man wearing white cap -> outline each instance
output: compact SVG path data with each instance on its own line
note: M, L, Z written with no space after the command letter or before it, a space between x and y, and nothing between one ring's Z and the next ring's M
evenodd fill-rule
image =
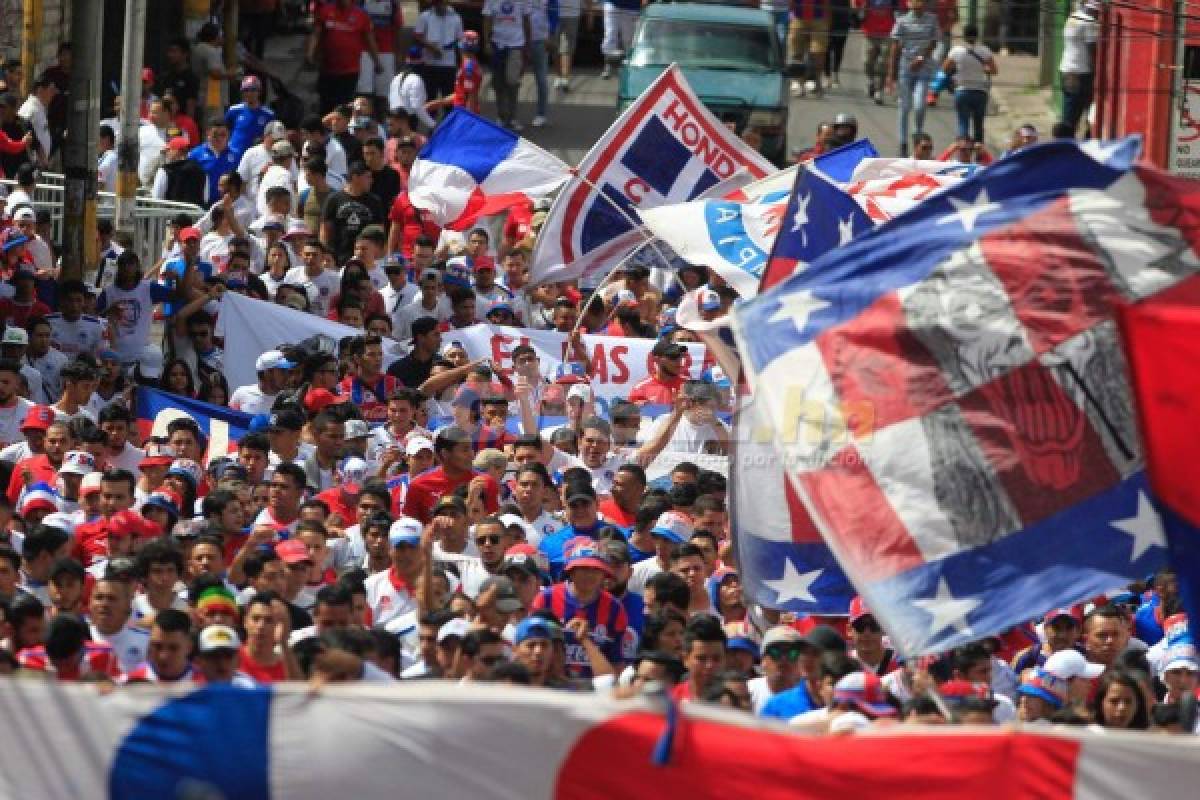
M1181 643L1172 645L1166 649L1159 671L1159 677L1168 689L1162 703L1173 703L1188 695L1193 694L1200 683L1200 661L1195 644Z
M390 569L369 576L366 581L367 603L372 613L373 624L379 626L396 616L418 610L416 584L423 562L421 550L423 527L419 521L408 517L402 517L393 522L389 535L392 565Z
M1083 707L1086 703L1093 681L1105 671L1105 665L1088 662L1082 653L1072 649L1057 652L1049 656L1041 667L1043 671L1068 682L1068 699L1071 705Z
M239 387L235 390L230 398L230 407L250 414L262 414L270 411L279 392L286 385L289 371L297 366L285 357L283 353L277 350L270 350L260 355L256 361L257 383Z
M6 327L0 337L0 357L17 361L20 365L20 371L29 389L28 396L34 398L43 398L43 384L41 373L30 365L25 359L28 342L28 333L21 327ZM18 460L6 458L4 452L0 450L0 460ZM19 457L24 457L30 453L25 453Z
M95 456L89 452L85 451L71 450L64 455L62 465L58 471L58 488L60 493L62 510L69 513L76 511L79 507L80 488L84 477L95 471L96 467Z
M291 143L284 139L274 143L271 148L271 161L262 173L256 193L258 212L262 215L268 214L267 191L276 187L285 189L290 193L292 214L296 209L296 200L298 196L296 181L296 153Z
M273 120L265 126L261 142L247 149L242 155L237 170L243 181L248 195L257 196L260 181L265 170L272 162L271 148L276 142L286 140L286 128L280 120Z
M252 688L256 685L253 679L238 669L241 642L235 630L225 625L210 625L202 630L198 637L196 664L205 684L226 684L242 688Z

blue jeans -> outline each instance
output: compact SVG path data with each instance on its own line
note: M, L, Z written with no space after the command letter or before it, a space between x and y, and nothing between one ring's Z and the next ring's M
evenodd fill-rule
M898 133L900 146L906 154L910 152L909 115L915 110L915 132L923 132L928 90L932 75L926 72L916 73L901 71L898 77L897 87L898 97Z
M780 53L782 57L786 57L786 52L788 32L790 20L789 11L771 11L777 35L780 48Z
M957 115L958 129L958 137L970 135L975 142L982 142L984 138L984 124L988 103L989 94L986 90L966 89L959 88L955 93L955 107Z
M544 117L546 114L549 90L548 77L548 55L545 40L534 40L530 42L530 56L535 79L536 93L536 115Z

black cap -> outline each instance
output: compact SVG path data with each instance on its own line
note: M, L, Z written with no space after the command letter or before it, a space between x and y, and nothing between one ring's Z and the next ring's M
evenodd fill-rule
M304 416L295 411L285 409L271 414L267 429L269 431L289 430L298 432L303 428L305 421Z
M672 357L681 355L687 350L684 346L665 338L660 338L655 344L651 352L653 356L668 357Z
M577 483L567 487L565 500L568 505L578 499L587 499L595 501L597 497L595 489L590 485L586 483Z
M466 505L462 498L455 495L443 495L437 502L434 507L432 512L434 516L438 515L445 510L452 510L465 516L467 512Z

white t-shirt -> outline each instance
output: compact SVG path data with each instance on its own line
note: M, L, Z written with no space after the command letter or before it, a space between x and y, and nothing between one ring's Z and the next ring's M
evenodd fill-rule
M229 401L230 408L254 415L270 412L277 394L265 394L257 383L239 387L234 391Z
M991 82L990 77L984 70L984 64L990 62L993 58L993 54L987 46L982 44L966 45L959 44L950 50L947 57L955 63L955 81L959 88L971 90L986 91L990 89Z
M338 292L340 281L337 272L330 270L325 270L314 277L308 276L303 267L297 267L290 270L285 277L285 283L303 286L308 294L312 313L320 317L325 317L329 311L331 300Z
M407 306L411 305L416 298L420 296L420 289L413 284L407 282L398 290L392 287L386 279L386 273L384 273L385 279L385 285L378 290L384 302L385 308L394 320L397 313ZM395 331L393 326L393 336Z
M1092 16L1076 9L1067 19L1063 31L1063 48L1059 68L1061 73L1074 74L1091 74L1094 69L1089 48L1097 43L1099 32L1099 25Z
M55 403L61 397L62 391L61 370L70 360L66 355L51 347L42 357L26 356L28 363L42 375L43 394L40 403L48 405Z
M119 306L116 326L114 348L123 363L128 364L138 360L147 344L153 319L153 305L150 281L141 281L131 290L121 289L114 284L104 289L105 307Z
M713 424L695 425L683 414L664 449L672 451L691 453L703 453L705 443L721 441L717 434L718 428L724 432L727 441L729 436L729 427L717 418ZM669 422L669 415L663 415L655 421L654 426L647 435L647 440L654 440Z
M118 158L115 150L109 150L100 155L98 159L98 180L103 191L112 192L116 192L116 182L118 170Z
M415 320L424 317L432 317L441 322L448 320L452 314L451 303L446 295L442 294L438 297L435 309L431 311L421 305L419 298L414 302L404 306L391 314L393 325L393 337L401 341L411 338L411 326Z
M20 429L28 410L35 404L24 398L16 396L14 405L8 408L0 407L0 446L5 446L18 442L23 441L24 437Z
M149 633L147 629L131 626L127 624L117 633L113 635L104 635L93 624L89 623L92 640L107 643L112 647L116 654L122 671L127 673L145 661L149 638Z
M290 169L273 163L266 171L259 182L256 195L256 206L259 213L264 215L268 213L266 194L268 190L277 187L281 187L289 191L291 198L291 204L293 211L296 209L298 194L296 186L295 176Z
M610 494L617 469L630 461L627 456L618 452L612 452L602 465L596 468L586 467L593 477L593 487L598 495L602 496Z
M379 626L399 615L415 611L417 607L416 596L404 589L397 589L391 582L391 569L368 576L365 582L367 606L371 609L373 625Z
M527 522L528 528L526 534L528 543L537 548L543 538L553 534L564 527L564 522L548 512L544 511L532 522Z
M264 143L259 143L247 149L240 160L237 170L244 183L246 194L256 197L261 175L261 169L272 161L272 157Z
M422 35L427 43L439 47L441 51L436 57L427 49L424 53L424 61L427 66L456 67L456 46L463 36L463 26L461 18L454 9L448 8L443 16L439 16L432 8L420 14L414 28L414 33Z
M481 15L492 18L492 45L503 48L518 48L525 45L524 18L528 16L530 11L526 0L485 0Z
M160 157L166 145L166 141L156 126L150 123L144 123L139 127L138 134L139 155L138 170L139 181L145 186L151 185L160 162Z
M68 355L83 353L94 354L100 349L108 329L107 322L97 317L83 314L79 319L72 321L66 320L60 312L46 316L52 330L51 340L53 347Z
M663 571L656 557L651 557L633 565L631 575L627 585L628 591L644 594L647 582L654 576Z

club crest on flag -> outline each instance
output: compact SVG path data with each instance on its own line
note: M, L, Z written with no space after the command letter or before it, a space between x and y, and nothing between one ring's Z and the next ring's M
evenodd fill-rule
M671 66L621 116L581 162L574 176L556 199L540 235L532 258L531 277L534 283L579 279L594 280L642 241L640 211L692 200L743 170L756 179L775 171L772 165L740 139L703 106L677 67Z

